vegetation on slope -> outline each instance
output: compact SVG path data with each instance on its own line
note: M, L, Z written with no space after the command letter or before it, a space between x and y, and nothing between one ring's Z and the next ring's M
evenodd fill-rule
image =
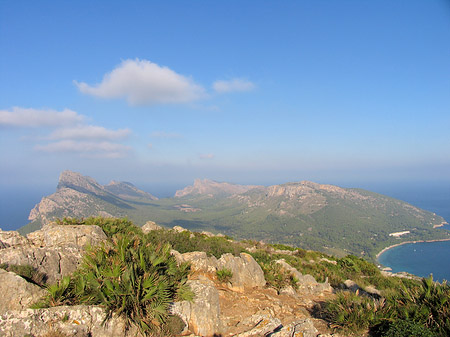
M148 218L170 228L178 224L190 230L220 232L239 239L249 238L274 243L281 243L340 256L351 254L375 260L375 255L385 247L405 241L430 240L450 238L448 231L436 228L445 220L440 216L417 208L404 202L378 194L358 189L345 189L334 186L303 182L256 188L240 194L225 193L219 188L216 192L216 183L199 186L198 193L181 193L182 197L168 198L157 200L134 187L129 191L130 184L116 183L113 188L96 183L93 179L71 172L66 172L63 176L56 193L44 198L39 206L31 212L32 222L19 231L23 234L38 229L44 223L63 216L85 217L109 214L115 217L127 217L142 226ZM393 237L388 234L409 230L408 235ZM235 192L242 191L237 184Z
M63 219L59 224L96 224L103 228L109 239L105 244L90 249L84 258L81 268L70 277L66 277L57 284L48 287L49 294L41 305L81 304L104 304L109 315L116 313L125 317L129 325L136 325L143 333L153 335L164 334L169 335L167 305L171 301L191 296L185 285L189 270L187 265L177 266L175 260L170 254L170 247L183 253L200 250L217 257L225 253L237 254L244 252L251 254L263 269L268 286L279 290L289 285L297 287L297 280L281 269L274 261L282 259L304 274L310 274L320 281L328 280L333 287L338 290L337 295L315 309L315 315L328 321L335 329L357 334L369 331L370 336L450 336L450 288L445 283L441 285L433 282L431 278L418 281L413 279L384 276L375 265L361 258L350 255L340 258L280 244L267 244L249 240L237 242L227 237L210 237L204 234L161 229L145 234L128 220L120 219L89 218L85 219ZM344 290L342 284L347 279L355 280L362 292L354 293ZM362 291L370 286L380 290L380 296L373 296ZM225 283L230 277L230 272L221 270L217 276Z

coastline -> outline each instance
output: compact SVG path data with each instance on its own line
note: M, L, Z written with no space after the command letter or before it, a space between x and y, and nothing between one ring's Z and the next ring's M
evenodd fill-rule
M450 241L450 238L446 239L441 239L427 240L423 240L407 241L392 245L385 248L380 251L380 252L376 254L376 259L379 264L379 257L388 250L393 248L399 246L406 244L416 243L431 242L435 242Z

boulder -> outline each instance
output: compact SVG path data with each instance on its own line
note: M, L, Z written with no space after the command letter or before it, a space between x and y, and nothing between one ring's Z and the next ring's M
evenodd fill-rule
M221 258L217 261L218 269L222 269L225 268L231 270L233 275L230 281L231 285L231 289L240 292L244 292L246 288L264 287L266 283L263 271L259 265L253 258L252 256L246 253L241 253L239 257L236 257L229 253L221 256Z
M220 314L219 295L218 290L214 287L214 283L205 278L200 280L191 280L187 282L195 296L193 302L184 301L174 303L171 308L171 313L178 315L186 324L189 328L190 331L197 335L204 336L213 336L222 333L222 324L220 320Z
M0 315L0 335L6 337L41 336L46 336L55 335L83 337L140 336L138 332L134 327L125 332L125 324L123 319L118 317L114 316L103 325L102 323L106 316L103 309L98 306L62 306L42 309L13 310Z
M10 310L21 310L29 308L32 304L36 302L45 295L46 291L40 287L28 281L12 272L10 272L0 269L0 292L1 296L0 307L0 315Z
M147 221L142 228L143 233L146 234L150 232L150 231L159 230L163 229L164 228L160 226L155 223L156 222L151 221Z

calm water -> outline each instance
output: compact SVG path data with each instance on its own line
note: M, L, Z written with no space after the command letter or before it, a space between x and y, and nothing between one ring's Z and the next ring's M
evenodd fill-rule
M399 272L404 271L419 276L426 277L433 273L433 279L441 282L444 280L450 280L450 241L445 241L441 242L421 243L407 244L390 249L381 255L379 258L380 263L391 268L393 272Z

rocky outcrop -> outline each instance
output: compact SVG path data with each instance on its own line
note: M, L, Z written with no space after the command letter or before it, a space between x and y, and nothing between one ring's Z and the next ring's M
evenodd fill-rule
M191 252L178 255L178 262L189 262L191 266L191 271L195 272L214 273L218 270L218 261L214 256L208 257L205 252Z
M1 296L0 305L0 315L10 310L22 310L28 308L29 306L37 301L45 294L45 290L38 286L32 283L30 283L21 277L12 272L10 272L0 269L0 292Z
M0 315L0 335L6 337L41 336L57 335L60 336L93 337L132 336L139 336L138 332L133 328L125 332L125 325L123 319L114 316L103 325L105 317L104 309L98 306L61 306L52 308L40 309L12 310Z
M264 287L266 283L263 271L259 265L252 256L246 253L241 253L239 257L236 257L231 254L224 254L218 261L218 269L223 269L225 268L231 270L233 275L230 281L232 290L243 292L247 288Z
M233 274L229 283L229 288L232 290L242 292L247 288L264 287L266 283L263 271L259 265L252 256L246 253L242 253L237 257L230 254L223 254L220 259L215 258L214 256L208 257L205 252L193 252L181 254L175 252L171 252L177 259L179 263L188 262L191 264L191 270L194 272L200 272L214 274L219 270L224 269L230 270Z
M31 244L38 247L74 247L80 249L82 249L88 245L93 246L107 239L106 235L100 227L95 225L94 226L86 225L59 225L51 224L45 226L40 230L28 234L27 237Z
M27 239L21 235L16 231L2 231L0 228L0 249L11 248L25 245L29 243Z
M220 313L219 294L212 281L206 278L203 278L199 280L192 280L188 281L188 284L195 296L193 301L191 302L186 301L174 303L171 309L171 313L178 315L185 323L191 332L201 336L213 336L221 333L223 329L220 318Z
M112 217L114 216L123 217L126 212L132 210L137 202L145 202L158 200L157 198L150 194L139 189L130 183L113 181L110 184L103 186L90 177L79 174L68 170L61 173L57 187L56 192L43 198L30 212L28 219L32 222L21 230L27 233L37 229L53 221L57 218L68 217L73 217L84 218L92 216Z
M39 272L45 274L45 279L47 283L53 283L61 278L74 272L81 260L84 250L87 245L95 245L106 239L106 236L99 226L68 226L58 225L46 225L40 230L29 234L27 238L22 237L17 233L9 234L6 232L0 232L0 237L7 237L15 239L6 242L16 242L0 250L0 263L20 265L30 265Z

